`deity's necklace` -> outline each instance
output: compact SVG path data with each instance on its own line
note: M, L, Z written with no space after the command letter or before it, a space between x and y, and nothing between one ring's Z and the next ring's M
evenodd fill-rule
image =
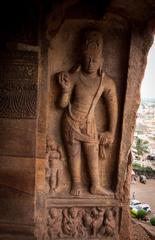
M99 78L96 74L96 77L92 78L88 76L90 75L84 76L84 74L80 73L79 77L81 82L86 86L89 87L93 87L98 86L98 85L100 81L99 82Z

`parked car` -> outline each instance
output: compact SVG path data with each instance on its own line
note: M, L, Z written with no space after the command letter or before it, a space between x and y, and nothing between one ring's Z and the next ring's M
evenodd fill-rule
M133 198L130 202L130 205L129 205L131 209L140 204L142 203L138 200L134 199Z
M147 213L151 213L151 209L149 204L137 204L139 205L135 205L134 208L138 210L142 210L142 209L146 211Z
M147 157L148 160L155 160L155 155L153 154L149 155Z
M135 200L131 200L130 204L130 208L133 209L137 210L137 211L142 209L146 211L147 213L151 213L151 208L149 204L145 204L144 202L144 204L142 203L138 200L134 199Z
M141 174L139 179L141 183L146 184L146 176L142 175Z

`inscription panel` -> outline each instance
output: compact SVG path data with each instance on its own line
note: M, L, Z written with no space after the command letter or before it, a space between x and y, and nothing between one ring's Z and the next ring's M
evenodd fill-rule
M38 67L37 58L37 53L33 52L17 51L10 52L0 53L0 118L13 118L17 119L28 118L36 118L36 113L37 91L37 65Z

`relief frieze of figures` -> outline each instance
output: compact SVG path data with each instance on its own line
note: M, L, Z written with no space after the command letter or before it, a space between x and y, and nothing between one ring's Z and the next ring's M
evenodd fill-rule
M111 239L115 239L118 231L116 222L118 222L118 209L114 208L94 207L83 208L77 207L72 207L70 208L51 208L48 210L47 227L47 231L46 238L50 240L51 239L91 239L99 239L103 237L103 236L107 237Z

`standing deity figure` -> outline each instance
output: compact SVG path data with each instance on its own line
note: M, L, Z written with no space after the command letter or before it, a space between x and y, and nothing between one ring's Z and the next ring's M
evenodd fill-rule
M60 148L57 144L53 143L49 144L48 142L47 158L46 169L46 174L47 188L49 193L55 193L60 187L60 181L63 164L63 161L62 152Z
M89 191L91 194L108 195L109 193L105 188L101 187L99 175L99 146L109 145L109 144L113 143L114 139L117 121L117 97L115 84L113 80L103 72L102 66L103 62L102 50L103 50L103 41L101 33L95 30L93 31L86 31L81 48L81 64L73 71L58 73L58 77L59 83L62 89L62 94L60 102L60 106L65 109L62 119L64 143L68 157L68 161L70 169L71 179L71 189L70 193L75 196L79 196L82 190L81 171L81 149L85 155L90 181L90 187ZM98 102L102 95L104 95L105 102L107 106L109 123L108 129L104 132L100 133L97 132L95 117L95 109Z

